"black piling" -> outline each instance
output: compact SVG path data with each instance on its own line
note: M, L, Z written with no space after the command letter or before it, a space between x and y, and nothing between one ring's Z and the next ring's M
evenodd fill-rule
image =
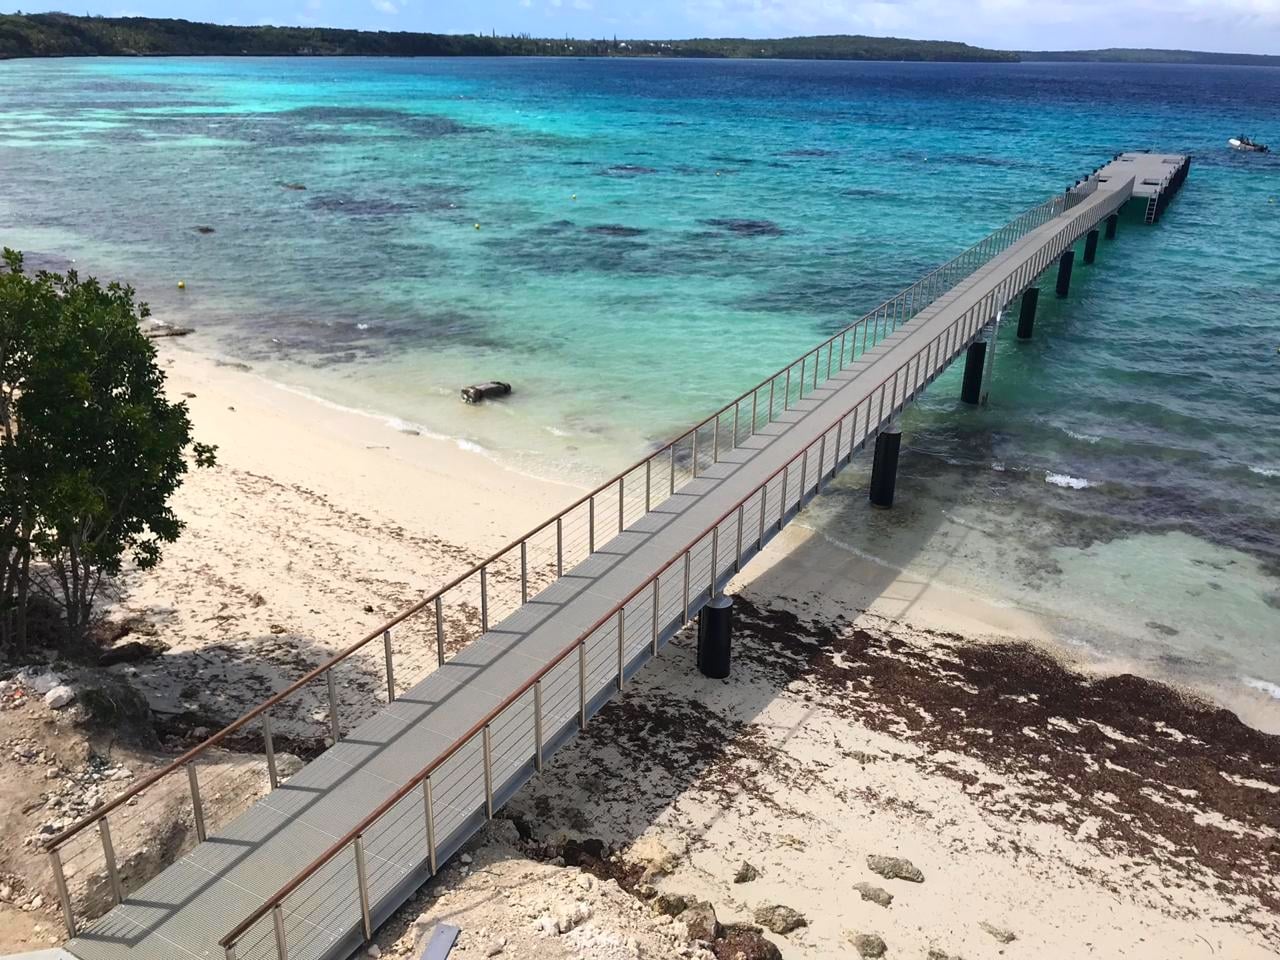
M1099 232L1096 228L1088 232L1086 239L1084 254L1084 264L1089 265L1095 263L1099 236Z
M975 405L979 404L984 371L987 343L983 340L979 340L972 343L968 349L962 382L961 399L965 404Z
M1109 240L1114 240L1116 236L1119 219L1119 214L1112 214L1106 219L1105 239Z
M1065 298L1069 293L1075 256L1074 249L1069 249L1061 255L1056 285L1056 295L1060 298Z
M873 461L869 495L871 504L875 507L887 509L893 505L901 439L901 428L896 422L877 434Z
M1022 340L1028 340L1032 339L1040 291L1038 287L1030 287L1023 294L1017 329L1017 339Z
M699 615L698 628L697 664L701 673L709 678L724 679L730 675L733 599L721 593L710 600L702 609Z

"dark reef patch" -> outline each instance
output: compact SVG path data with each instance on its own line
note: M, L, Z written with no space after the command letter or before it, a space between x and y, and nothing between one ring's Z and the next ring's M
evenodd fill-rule
M813 158L830 157L838 155L837 151L819 148L800 148L784 151L781 155L786 157L809 158Z
M644 235L647 231L641 228L612 224L589 226L585 230L592 235L626 238L632 238Z
M776 237L784 235L784 231L777 223L767 220L761 220L726 218L713 218L700 221L705 224L738 236L749 237Z

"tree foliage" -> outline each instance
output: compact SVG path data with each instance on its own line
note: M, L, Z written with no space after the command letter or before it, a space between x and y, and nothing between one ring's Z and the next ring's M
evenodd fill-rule
M83 17L52 13L0 15L0 57L209 55L236 56L352 55L409 57L430 56L510 56L766 58L967 61L1014 61L1016 54L973 47L963 43L854 36L801 37L778 40L717 39L677 40L610 40L535 38L525 35L512 36L365 31L313 27L227 26L170 19L131 17Z
M24 274L20 254L4 250L5 272L0 273L0 421L0 554L5 570L0 586L0 640L12 648L23 645L27 594L34 589L54 599L61 607L70 640L82 640L102 579L118 574L127 558L145 570L159 561L163 544L175 541L184 526L168 503L188 469L188 451L199 466L213 463L214 449L193 441L186 405L168 401L153 347L138 325L149 313L130 287L80 279L75 272Z

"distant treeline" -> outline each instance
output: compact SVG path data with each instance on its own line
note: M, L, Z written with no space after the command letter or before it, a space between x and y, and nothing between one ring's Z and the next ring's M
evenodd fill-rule
M1122 48L1110 48L1097 50L1075 51L1021 51L1019 57L1025 61L1094 62L1115 63L1157 63L1180 64L1268 66L1280 66L1280 56L1252 54L1218 53L1176 50Z
M673 57L706 58L979 62L1055 61L1280 65L1280 56L1207 53L1172 50L1109 49L1092 51L1026 52L998 51L956 42L841 35L758 40L741 38L665 40L572 39L347 30L328 28L217 25L175 19L84 17L58 13L38 14L0 14L0 59L34 57L108 56L384 56L388 57L461 56Z
M551 39L526 36L464 35L262 26L225 26L170 19L83 17L51 13L0 15L0 58L79 56L393 56L528 56L762 58L943 61L1017 61L1016 54L978 48L961 43L852 36L803 37L778 40L710 39L664 41Z

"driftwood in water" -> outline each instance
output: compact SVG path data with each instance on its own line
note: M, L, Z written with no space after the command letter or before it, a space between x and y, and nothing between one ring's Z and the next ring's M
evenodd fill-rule
M505 396L513 392L510 384L498 381L490 381L484 383L467 386L461 389L461 398L468 403L479 403L488 398Z
M187 336L195 332L193 328L177 326L161 325L156 325L149 328L144 328L143 335L149 339L155 339Z

